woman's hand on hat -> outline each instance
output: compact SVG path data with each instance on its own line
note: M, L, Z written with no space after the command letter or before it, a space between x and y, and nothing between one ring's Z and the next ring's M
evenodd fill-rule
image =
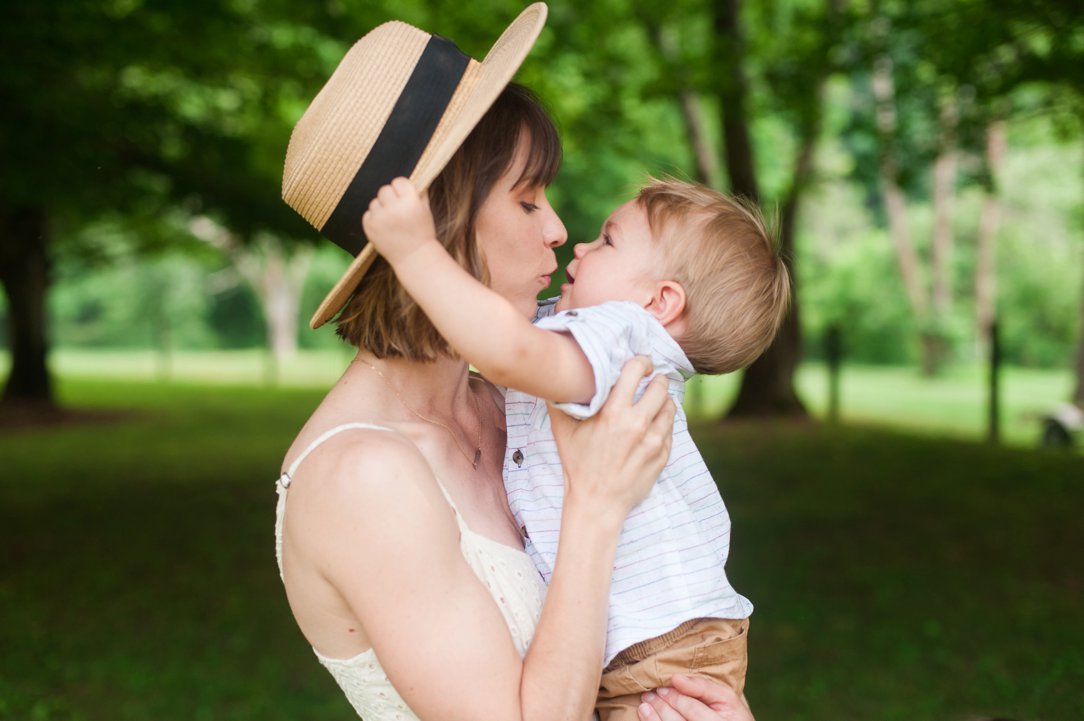
M745 696L740 696L731 688L707 679L674 674L670 686L643 694L638 714L641 721L755 721Z
M366 236L380 254L394 267L418 249L430 242L436 242L436 233L433 218L429 209L427 195L419 192L409 179L400 177L380 189L362 218L362 223Z

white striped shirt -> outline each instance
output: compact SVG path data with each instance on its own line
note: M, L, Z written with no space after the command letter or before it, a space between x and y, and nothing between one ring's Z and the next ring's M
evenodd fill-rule
M685 380L694 372L681 348L654 317L632 302L612 302L553 315L553 301L542 302L536 324L541 328L568 332L579 344L595 372L595 396L586 404L559 404L560 409L581 418L595 414L603 404L627 360L637 354L651 357L657 374L665 374L669 380L669 392L677 406L671 456L649 495L628 515L619 540L610 595L605 664L628 646L666 633L687 620L703 617L738 619L749 617L753 605L729 585L724 569L729 550L730 520L718 489L690 435L682 406ZM512 512L526 535L525 548L548 584L556 557L564 486L559 456L551 432L545 401L508 388L506 400L508 439L504 468L506 490ZM645 378L637 392L637 398L648 382Z

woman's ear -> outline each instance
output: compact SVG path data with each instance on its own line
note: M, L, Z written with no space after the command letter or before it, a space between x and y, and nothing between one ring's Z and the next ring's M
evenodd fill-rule
M680 321L683 317L686 305L686 295L683 286L674 280L665 280L657 283L651 298L645 308L650 313L665 327L671 330L670 326Z

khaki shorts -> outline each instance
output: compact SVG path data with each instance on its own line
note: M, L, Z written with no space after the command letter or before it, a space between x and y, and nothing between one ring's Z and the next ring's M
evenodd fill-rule
M743 692L748 661L747 650L748 619L736 620L701 618L686 622L667 634L638 643L620 652L603 671L597 707L601 721L636 721L641 693L669 684L671 676L675 673L708 678L733 688L740 696Z

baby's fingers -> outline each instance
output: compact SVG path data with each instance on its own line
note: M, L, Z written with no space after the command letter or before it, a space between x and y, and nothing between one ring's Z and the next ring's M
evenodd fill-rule
M405 177L397 177L390 182L390 187L400 198L415 198L419 195L412 181Z

